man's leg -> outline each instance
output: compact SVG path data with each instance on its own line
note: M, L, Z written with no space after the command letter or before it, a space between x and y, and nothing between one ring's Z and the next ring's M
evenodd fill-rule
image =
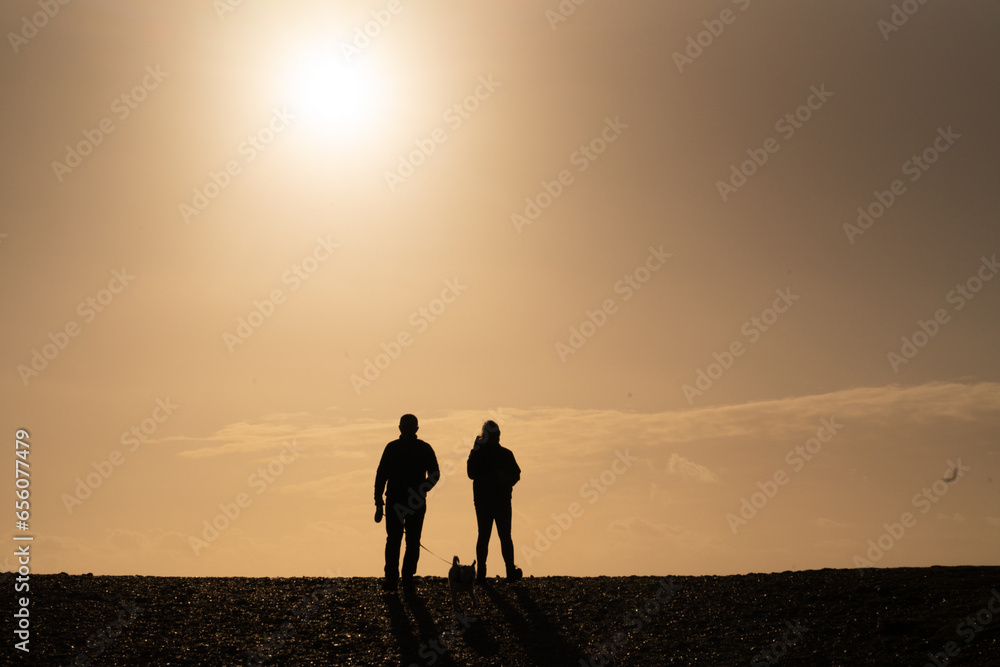
M476 557L478 566L477 577L481 580L486 579L486 565L489 543L492 533L494 518L491 505L486 503L480 503L475 506L477 518L478 530L478 536L476 548Z
M396 504L387 504L384 518L387 534L385 550L385 563L384 567L385 583L393 586L399 581L399 559L401 542L404 530L403 519L396 510Z
M412 578L416 572L419 556L422 527L426 510L422 508L406 517L405 523L406 545L402 568L402 583L412 582Z

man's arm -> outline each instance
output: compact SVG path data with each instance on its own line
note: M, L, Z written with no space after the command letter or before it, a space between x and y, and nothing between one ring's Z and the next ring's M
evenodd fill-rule
M389 464L388 460L389 448L388 444L384 450L377 469L374 488L374 499L376 505L383 505L383 495L386 486L388 475Z
M440 470L439 465L432 447L427 443L427 449L429 456L427 466L427 481L429 484L428 491L436 485L440 478Z

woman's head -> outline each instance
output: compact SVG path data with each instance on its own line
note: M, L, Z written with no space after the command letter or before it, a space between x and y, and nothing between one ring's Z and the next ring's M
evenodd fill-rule
M499 444L500 431L498 425L492 420L488 420L483 424L480 439L483 444Z

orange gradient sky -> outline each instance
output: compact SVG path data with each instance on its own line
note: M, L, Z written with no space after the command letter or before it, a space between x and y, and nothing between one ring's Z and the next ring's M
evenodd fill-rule
M475 519L464 460L484 419L496 418L524 473L513 494L516 559L528 575L711 574L857 566L1000 564L1000 355L998 97L1000 6L970 1L905 5L744 0L576 4L521 0L486 6L435 1L139 2L97 0L49 9L25 0L4 4L0 269L2 422L12 471L15 431L30 430L33 571L114 574L292 576L381 574L385 528L372 522L371 486L379 457L404 412L414 412L445 473L431 497L422 542L441 557L474 558ZM444 575L448 566L425 553L417 574ZM238 518L218 520L242 497Z

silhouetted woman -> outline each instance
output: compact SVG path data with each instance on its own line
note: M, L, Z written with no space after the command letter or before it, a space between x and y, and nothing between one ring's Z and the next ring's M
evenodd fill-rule
M517 581L522 577L522 570L514 565L514 549L511 536L511 505L512 487L519 481L521 472L512 452L499 444L500 432L498 425L490 419L484 423L481 434L476 440L467 462L468 477L473 480L474 501L478 526L478 538L476 552L478 566L477 581L486 580L486 562L493 524L496 524L508 580Z

